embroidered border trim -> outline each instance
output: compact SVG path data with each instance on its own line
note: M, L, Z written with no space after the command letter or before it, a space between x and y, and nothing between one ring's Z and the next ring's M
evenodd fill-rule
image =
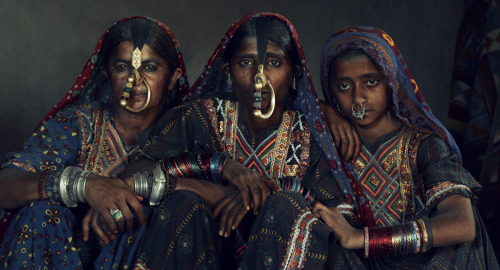
M311 237L310 233L312 229L312 225L316 224L317 218L309 211L302 213L298 218L292 228L291 236L286 249L286 256L283 261L281 265L282 269L299 269L303 268L307 251L309 247L309 242Z

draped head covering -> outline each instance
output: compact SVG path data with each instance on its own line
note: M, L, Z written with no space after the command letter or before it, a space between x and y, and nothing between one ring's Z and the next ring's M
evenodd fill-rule
M187 75L184 62L177 39L175 37L169 28L162 23L151 18L142 16L135 16L122 19L111 25L101 37L98 42L90 57L87 61L82 71L78 76L72 87L68 92L45 116L37 126L36 129L45 121L53 116L60 110L65 107L73 104L77 105L94 101L98 101L112 103L113 93L107 76L102 72L102 68L105 67L104 58L104 54L108 53L104 47L109 33L115 27L120 24L129 22L134 19L146 19L160 26L171 39L175 47L178 64L178 66L182 71L182 75L178 80L176 85L172 91L176 91L169 98L178 97L182 98L188 91L189 87L187 79ZM164 100L167 103L163 109L165 110L172 106L177 104L181 99L177 100ZM137 37L147 44L145 38ZM131 33L132 37L137 36ZM111 51L113 48L109 48Z
M338 181L348 184L345 186L350 190L346 176L353 177L349 173L346 175L340 159L335 147L333 139L323 116L320 110L317 94L307 67L304 53L298 39L298 35L291 22L281 15L273 13L263 12L259 12L246 15L232 25L223 36L219 44L206 64L202 73L193 85L185 99L191 99L202 95L209 92L233 92L232 87L228 84L227 80L222 78L222 66L224 63L224 54L228 45L239 27L248 22L258 18L273 18L286 24L292 41L297 52L301 67L301 76L296 78L297 95L291 102L288 107L304 114L308 122L311 126L311 131L314 137L325 154L331 169ZM348 190L343 190L346 195Z
M320 69L321 81L325 97L329 103L334 104L332 93L329 82L330 64L335 57L346 50L355 49L362 49L370 59L376 64L386 77L388 85L392 91L392 98L395 114L402 120L408 124L417 128L422 128L436 134L449 143L452 152L456 153L461 161L461 155L459 149L450 133L446 128L433 114L411 74L398 48L390 36L382 30L370 27L355 27L351 28L346 28L333 34L326 43L323 48L321 55L321 65Z

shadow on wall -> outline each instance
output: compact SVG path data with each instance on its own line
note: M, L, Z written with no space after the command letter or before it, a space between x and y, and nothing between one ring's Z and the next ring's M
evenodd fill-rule
M479 199L479 209L492 242L497 258L500 258L500 210L497 203L500 190L500 83L498 79L500 75L500 6L491 0L475 0L466 2L466 13L463 18L457 41L451 93L448 127L461 148L464 167L482 184L482 192Z

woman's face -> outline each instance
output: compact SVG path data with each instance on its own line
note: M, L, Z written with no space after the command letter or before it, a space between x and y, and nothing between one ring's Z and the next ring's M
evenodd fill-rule
M388 105L387 84L383 75L378 70L370 58L364 55L360 55L347 60L341 60L335 61L332 65L329 78L330 88L333 93L342 112L356 124L362 126L367 126L375 124L389 116L388 112ZM352 107L354 103L361 104L365 107L366 111L363 119L355 118L352 114Z
M169 67L168 62L164 59L148 45L144 45L142 51L142 64L138 71L141 77L134 85L131 91L127 105L133 109L137 109L143 106L146 101L147 95L147 90L143 81L146 80L151 88L151 100L146 110L160 107L160 105L165 89L172 89L180 74L176 75L179 71L175 71L170 81ZM115 100L119 101L128 78L131 74L133 68L131 64L131 54L134 48L131 41L123 41L114 48L109 58L107 66L107 73L111 86Z
M243 110L251 112L253 108L254 77L258 72L258 59L257 42L255 37L245 39L241 46L237 49L232 57L230 65L230 72L233 83L233 87L235 94L238 99ZM294 76L291 62L289 58L281 48L275 43L269 40L267 48L264 66L264 73L268 82L270 82L275 92L276 102L276 107L283 107ZM262 114L267 113L270 108L270 100L271 98L269 86L262 88Z

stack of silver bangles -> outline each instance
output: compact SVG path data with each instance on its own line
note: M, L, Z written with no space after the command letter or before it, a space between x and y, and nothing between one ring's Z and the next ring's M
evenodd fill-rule
M141 196L145 199L149 200L149 205L158 205L163 198L165 194L165 189L168 183L169 187L173 185L175 180L171 175L165 174L161 168L161 164L157 163L155 167L152 171L137 172L132 175L134 180L134 190L137 195ZM170 188L168 191L171 192Z
M51 201L55 202L53 203L61 202L68 207L76 207L80 203L86 203L85 194L85 187L87 178L91 171L85 170L80 169L82 168L71 166L67 166L62 172L56 173L51 174L48 179L45 186L46 192Z

